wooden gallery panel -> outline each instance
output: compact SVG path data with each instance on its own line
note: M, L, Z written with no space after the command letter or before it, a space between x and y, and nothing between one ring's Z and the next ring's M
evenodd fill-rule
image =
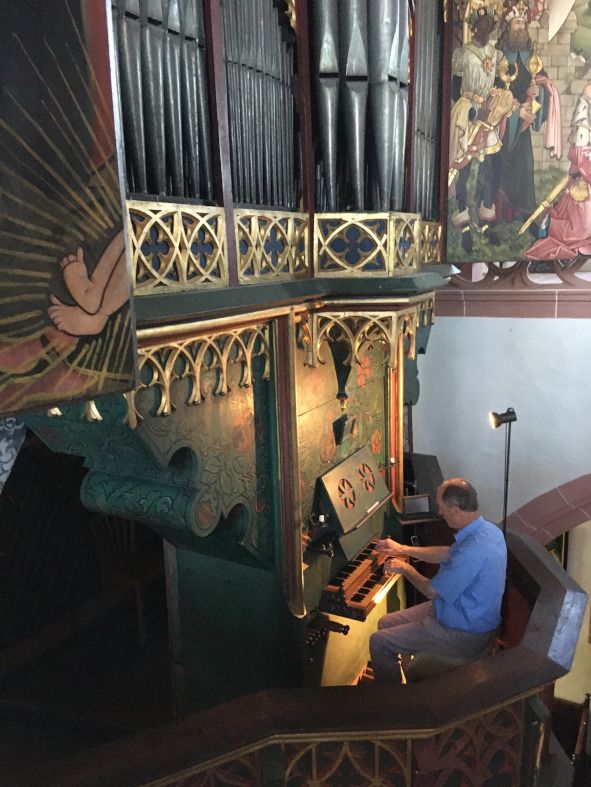
M0 209L0 413L7 413L134 387L134 363L129 300L130 286L125 251L121 194L117 165L105 3L77 0L62 3L22 0L17 3L3 3L0 12L0 167L2 171Z
M531 260L570 260L591 254L591 122L591 14L584 0L467 0L463 0L454 7L449 166L448 261L463 262Z
M383 468L386 462L387 434L385 415L387 411L386 392L386 357L383 347L379 345L363 354L360 363L347 361L348 346L336 342L323 350L324 362L313 368L304 365L302 352L296 365L297 379L297 419L300 484L303 518L306 522L312 508L316 479L364 445L369 445L379 467ZM337 444L337 437L341 429L344 435L341 442Z

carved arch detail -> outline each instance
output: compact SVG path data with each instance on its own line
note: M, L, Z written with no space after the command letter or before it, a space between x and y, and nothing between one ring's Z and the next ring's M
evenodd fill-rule
M433 320L433 297L430 296L420 302L398 310L378 312L365 312L361 313L346 311L317 312L310 315L306 323L300 330L300 341L308 348L305 364L314 367L325 363L323 356L323 349L326 344L337 340L346 341L349 348L348 356L344 359L344 364L360 363L364 352L380 344L385 346L389 368L395 369L397 364L397 350L399 338L403 336L405 340L405 355L414 360L416 351L416 333L419 326L431 324Z

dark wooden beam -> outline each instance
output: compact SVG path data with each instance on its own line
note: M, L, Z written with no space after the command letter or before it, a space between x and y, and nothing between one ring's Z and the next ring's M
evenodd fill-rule
M295 356L295 324L292 312L288 317L277 320L277 335L275 346L277 357L276 368L281 370L277 377L277 410L278 416L280 481L281 485L281 533L282 555L282 578L285 597L291 612L296 617L303 617L306 612L303 599L302 535L301 531L299 489L299 467L297 446Z
M307 0L296 0L296 38L298 89L298 104L300 121L301 147L302 210L309 213L311 225L315 202L314 153L312 123L312 107L310 73L308 5Z

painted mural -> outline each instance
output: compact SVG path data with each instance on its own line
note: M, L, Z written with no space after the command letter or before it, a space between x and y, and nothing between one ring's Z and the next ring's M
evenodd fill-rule
M134 359L129 298L130 283L124 245L121 191L118 175L107 35L107 3L83 0L49 3L39 0L3 3L0 10L0 277L0 413L10 413L83 397L88 398L116 390L130 390L134 384Z
M591 5L585 0L462 0L455 3L454 16L448 190L448 260L456 262L535 260L560 260L566 263L591 254Z

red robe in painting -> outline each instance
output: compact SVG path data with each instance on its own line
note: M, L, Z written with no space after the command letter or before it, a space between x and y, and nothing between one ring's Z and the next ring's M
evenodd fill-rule
M548 237L536 241L525 253L528 258L536 260L571 259L580 254L591 255L591 146L582 147L572 146L568 154L571 165L569 172L573 176L573 183L563 192L555 206L551 207L548 212L550 220ZM576 180L582 181L578 189L588 187L590 196L582 200L574 200L573 195Z

